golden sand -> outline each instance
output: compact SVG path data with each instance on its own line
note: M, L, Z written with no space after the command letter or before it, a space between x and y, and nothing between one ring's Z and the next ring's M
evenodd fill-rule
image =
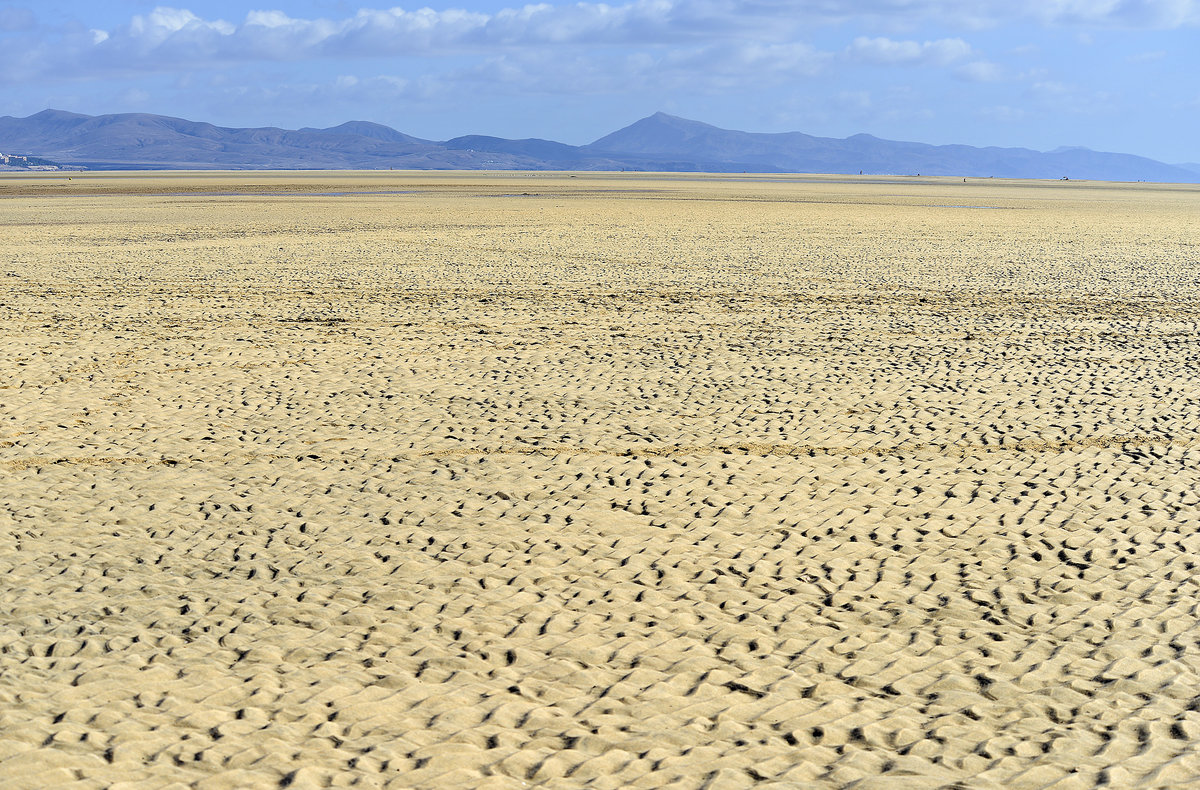
M1194 187L960 180L432 173L3 176L0 191L0 788L575 788L1178 788L1200 780L1200 447L1200 192Z

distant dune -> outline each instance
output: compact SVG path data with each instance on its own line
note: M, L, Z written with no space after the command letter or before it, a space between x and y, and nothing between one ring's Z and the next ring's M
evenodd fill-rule
M843 173L882 175L935 175L1053 179L1062 178L1119 181L1199 182L1200 164L1171 165L1138 156L1066 146L1047 153L1028 149L898 142L861 134L842 139L817 137L798 132L767 134L728 130L659 112L582 147L541 139L514 140L471 134L444 141L424 140L373 122L353 121L329 128L233 128L151 114L84 115L49 109L26 118L0 117L0 150L27 152L72 165L101 169L411 169L754 172Z

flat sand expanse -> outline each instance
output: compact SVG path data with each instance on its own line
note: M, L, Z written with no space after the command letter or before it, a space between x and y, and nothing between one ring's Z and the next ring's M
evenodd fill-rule
M1177 788L1200 781L1200 192L1194 187L962 180L435 173L43 174L0 178L0 788L771 788Z

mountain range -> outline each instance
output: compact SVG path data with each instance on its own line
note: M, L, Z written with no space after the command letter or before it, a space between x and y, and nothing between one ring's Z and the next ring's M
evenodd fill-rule
M581 147L542 139L507 139L472 134L443 141L421 139L373 122L353 121L329 128L232 128L152 114L85 115L49 109L25 118L0 117L0 152L30 154L67 165L101 169L427 169L588 170L837 173L1087 179L1121 181L1200 182L1200 164L1171 165L1135 155L1097 152L1084 148L1060 148L1046 153L1024 148L979 147L891 141L861 133L844 139L813 136L798 132L766 134L729 130L659 112Z

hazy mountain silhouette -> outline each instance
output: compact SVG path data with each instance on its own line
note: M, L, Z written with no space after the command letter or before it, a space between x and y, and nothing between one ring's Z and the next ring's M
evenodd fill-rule
M478 151L493 153L505 153L538 159L550 162L554 161L573 162L585 158L585 154L581 148L557 142L535 138L515 140L479 135L467 135L449 140L440 144L448 149Z
M319 129L308 127L303 128L297 131L341 135L353 135L390 142L417 144L429 144L431 141L413 137L381 124L365 121L349 121L334 127Z
M816 137L796 132L767 134L732 131L659 112L591 143L590 150L638 153L644 155L689 155L701 159L723 161L734 159L794 172L950 175L985 177L1070 178L1127 181L1196 181L1197 172L1132 155L1095 152L1084 148L1062 148L1047 153L1021 148L979 148L963 145L933 145L885 140L861 133L844 139Z
M425 151L430 144L390 130L397 137L390 139L332 130L287 130L276 128L227 128L158 115L132 114L89 116L48 109L24 119L0 117L0 145L13 150L53 151L51 158L68 163L92 166L208 168L308 168L362 166L378 166L382 160Z
M35 155L67 164L96 168L263 169L439 169L606 170L908 174L938 175L1200 182L1200 165L1169 165L1142 157L1066 147L1047 153L1021 148L984 148L891 141L863 134L842 139L817 137L798 132L767 134L728 130L658 112L582 147L540 139L511 140L473 134L441 142L421 139L377 123L356 120L325 129L233 128L150 114L85 115L49 109L26 118L0 117L0 152Z

